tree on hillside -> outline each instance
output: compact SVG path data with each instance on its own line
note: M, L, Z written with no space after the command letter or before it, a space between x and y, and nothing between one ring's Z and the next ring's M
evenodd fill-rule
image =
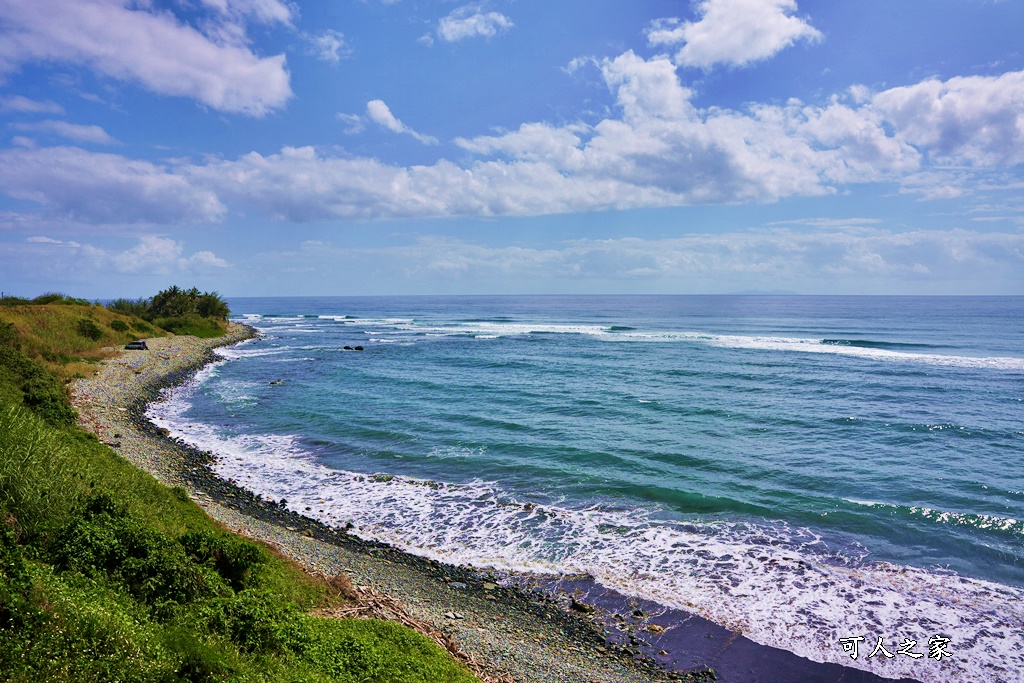
M175 285L159 292L149 302L149 314L154 317L167 317L174 318L195 315L206 318L226 319L230 313L229 308L217 292L201 292L195 287L185 291Z
M191 316L214 319L226 320L230 313L228 305L217 292L201 292L194 287L186 291L174 285L159 292L150 299L117 299L107 304L107 308L123 314L133 315L152 321L158 318L183 318Z
M196 301L196 311L201 317L208 318L226 319L230 314L230 309L217 292L205 292L200 295Z

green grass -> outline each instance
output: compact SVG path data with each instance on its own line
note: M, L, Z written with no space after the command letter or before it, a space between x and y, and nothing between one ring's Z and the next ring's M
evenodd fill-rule
M0 307L0 346L13 346L23 355L41 364L61 381L92 374L96 363L111 355L104 348L120 346L141 336L165 336L167 332L156 328L138 318L124 315L84 301L65 298L57 301L48 301L48 297L61 295L46 295L26 304L13 305L6 303ZM0 300L8 303L10 297Z
M26 377L49 387L61 387L55 376L23 352L24 339L10 341L11 325L0 355L0 681L111 681L158 683L181 681L467 683L477 680L445 652L420 634L394 623L368 620L333 620L310 615L313 607L344 602L347 598L326 581L312 577L273 550L223 530L178 489L170 489L123 460L91 435L68 423L49 419L50 411L33 404L34 390L26 390ZM94 319L104 336L116 331L102 317L91 318L76 305L78 315L64 320ZM41 330L52 322L47 311L53 304L32 307L41 312L35 326ZM53 410L69 409L65 393L52 394Z
M226 325L221 321L211 318L202 318L196 315L187 315L179 317L156 318L153 322L156 326L179 335L191 335L202 338L212 338L222 336L226 333Z

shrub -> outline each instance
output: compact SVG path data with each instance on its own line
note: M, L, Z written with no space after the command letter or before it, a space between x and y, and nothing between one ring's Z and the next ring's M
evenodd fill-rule
M62 293L46 293L33 299L29 303L33 305L64 304L65 305L92 306L91 302L85 299L72 297Z
M80 319L77 323L77 332L82 336L92 340L97 341L101 339L103 335L102 329L92 319Z
M135 330L146 334L150 334L156 331L151 325L140 319L138 319L131 322L131 328Z
M128 324L121 320L116 319L109 322L109 327L117 332L124 333L128 332L129 328Z
M162 318L155 319L153 323L164 329L178 335L192 335L203 338L218 337L225 333L225 329L215 319L201 318L196 315L190 315L182 317Z
M21 387L25 406L34 412L53 426L70 426L74 424L77 418L77 411L72 407L65 388L51 375L40 369L27 377Z
M297 607L294 603L283 601L271 592L254 589L249 589L229 598L222 598L206 602L198 612L198 618L206 629L225 635L245 652L259 654L283 654L302 649L305 632L304 625Z
M224 584L211 572L207 572L192 562L182 546L155 529L144 524L132 516L108 494L102 493L89 498L81 512L58 534L52 551L54 566L63 571L74 570L89 576L105 575L118 583L139 600L158 607L161 616L173 612L173 603L187 604L202 598L224 593Z
M177 654L177 665L174 672L178 680L193 683L212 683L226 680L233 674L238 672L238 663L230 659L224 650L214 647L197 637L194 632L178 627L172 627L165 632L162 643L165 650Z
M182 535L178 540L190 557L196 561L214 570L236 591L253 586L257 569L267 562L267 556L264 550L252 542L227 534L217 534L207 531L191 531Z
M38 624L45 618L45 614L37 607L34 597L34 584L16 540L14 530L5 524L0 524L0 630L19 629Z
M133 316L143 318L149 316L150 304L149 300L142 298L133 300L122 298L110 301L105 307L115 312L128 316Z
M320 671L341 681L385 680L407 683L469 683L477 680L427 638L396 623L377 620L327 620L305 617L307 632L301 646L302 657Z

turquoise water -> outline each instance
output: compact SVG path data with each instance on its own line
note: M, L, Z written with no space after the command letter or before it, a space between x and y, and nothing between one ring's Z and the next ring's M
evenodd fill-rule
M219 453L221 475L332 524L352 524L356 533L446 561L520 571L589 573L605 585L673 607L690 609L753 638L810 657L926 680L1002 680L992 667L1024 672L1024 651L1014 634L1024 625L1024 298L772 297L420 297L232 299L233 313L265 334L264 338L223 351L224 359L151 411L153 418L187 440ZM951 660L897 658L851 662L836 640L844 635L925 640L943 629L964 654Z

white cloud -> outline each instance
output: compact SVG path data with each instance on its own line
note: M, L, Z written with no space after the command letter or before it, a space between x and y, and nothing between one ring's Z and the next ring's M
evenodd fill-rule
M945 171L941 178L927 175L926 157L897 133L886 132L893 125L869 103L845 104L838 98L822 107L792 101L782 105L757 105L745 111L696 109L690 101L691 93L679 84L667 59L646 61L629 53L600 65L620 105L621 115L590 126L531 123L504 134L456 139L456 144L480 158L461 167L443 159L431 165L406 167L390 165L374 159L327 155L313 148L286 148L274 155L253 154L180 169L192 185L209 189L225 200L291 221L384 217L529 215L709 203L770 202L786 197L831 194L852 183L895 182L922 196L946 197L958 178ZM389 131L408 132L382 101L366 115Z
M44 205L44 214L94 223L170 223L220 220L230 206L241 214L257 212L279 220L304 221L412 217L531 215L715 203L771 202L789 197L834 194L856 183L892 183L896 189L927 199L951 198L964 191L1019 192L1019 178L998 176L1024 156L1019 114L1012 105L1024 96L1024 76L1019 72L995 78L960 78L874 93L846 91L817 106L794 100L778 105L754 104L742 110L697 108L666 57L645 60L630 52L597 63L617 102L617 113L593 125L528 123L505 133L454 140L473 159L457 164L443 158L429 165L404 166L307 147L286 147L276 154L249 153L237 158L162 165L68 148L11 149L0 152L0 191ZM371 121L384 129L437 143L403 124L381 100L373 100L363 115L337 116L350 130ZM952 99L969 95L978 97L954 107ZM966 166L948 167L949 159L967 160Z
M344 124L344 132L347 134L357 134L365 131L365 124L362 116L355 114L336 113L336 118Z
M219 220L225 209L212 191L189 183L187 179L167 168L145 161L133 160L117 155L91 152L71 147L48 147L50 148L0 150L0 190L13 197L38 202L51 216L77 221L123 225L137 223L170 223Z
M79 243L74 241L64 241L51 238L44 236L34 236L26 239L27 242L34 243L38 243L77 248L83 246Z
M917 147L928 149L931 156L944 163L957 163L978 166L1007 166L1024 163L1024 70L991 77L973 76L952 78L946 81L932 79L910 86L894 88L875 95L871 106L895 127L898 135Z
M654 22L647 33L650 44L671 46L683 44L674 57L676 64L706 68L722 63L738 67L769 58L800 40L816 41L822 38L821 33L804 20L792 15L797 9L796 0L701 0L696 6L701 18L695 22L681 22L677 19L664 19Z
M203 277L222 273L231 265L209 250L186 254L183 242L152 235L144 235L133 240L136 244L125 249L109 249L75 241L67 241L44 236L31 237L22 242L0 242L0 270L17 278L21 283L35 283L40 288L53 288L55 282L60 288L89 289L96 291L97 282L105 282L108 288L115 277L124 285L131 285L127 291L140 291L152 286L163 286L167 280L160 279L169 275Z
M129 8L139 6L127 0L50 0L46 3L0 0L0 13L5 20L0 31L0 74L10 73L26 62L55 61L87 66L105 76L135 83L161 94L193 98L217 110L261 116L284 105L291 94L284 56L259 57L243 45L225 40L238 36L241 28L233 24L220 24L213 40L194 28L180 23L169 13ZM236 7L263 17L265 12L273 13L276 2L261 3L224 3L226 10Z
M115 144L119 141L112 137L100 126L75 124L64 121L54 120L29 123L21 122L9 124L9 128L20 131L46 133L82 142L89 142L99 144Z
M552 286L565 291L606 291L609 286L621 291L724 292L752 289L781 289L841 293L943 292L950 293L1006 291L1016 291L1024 261L1024 234L952 230L922 230L899 232L861 225L841 227L837 223L821 230L780 228L719 233L696 233L665 239L622 238L573 240L549 246L493 245L440 236L422 236L410 244L371 248L340 248L324 241L304 242L297 251L273 254L274 264L300 264L309 274L330 279L342 263L374 263L374 270L393 280L401 277L445 291L453 283L472 281L487 289L504 287L512 291L551 291Z
M312 54L322 61L337 64L343 59L348 58L352 53L352 49L346 41L343 34L337 31L329 29L318 35L307 35L306 39L310 46Z
M237 18L250 18L263 23L275 23L290 24L292 16L291 11L287 5L276 0L202 0L203 4L214 9L222 15Z
M583 126L558 128L542 123L523 124L517 131L497 136L482 136L471 139L459 138L454 141L457 145L475 154L490 156L497 154L505 155L512 158L536 162L548 162L561 169L579 168L582 160L581 141L580 135L590 130Z
M454 42L475 37L493 37L499 33L507 31L515 25L507 16L497 12L484 12L479 5L467 5L454 10L448 15L440 20L437 30L437 34L440 39L447 42Z
M51 101L39 101L18 95L14 95L0 98L0 112L42 113L51 114L64 114L64 109L58 104Z
M435 137L423 135L417 132L403 123L393 115L388 106L381 100L373 100L367 103L366 114L369 119L381 127L396 133L409 135L423 144L436 145L440 142Z
M183 257L183 245L175 240L149 235L139 237L138 244L133 248L109 256L109 260L118 272L127 273L159 273L163 274L179 271L185 272L210 268L226 268L228 263L209 251L198 252L188 257Z

